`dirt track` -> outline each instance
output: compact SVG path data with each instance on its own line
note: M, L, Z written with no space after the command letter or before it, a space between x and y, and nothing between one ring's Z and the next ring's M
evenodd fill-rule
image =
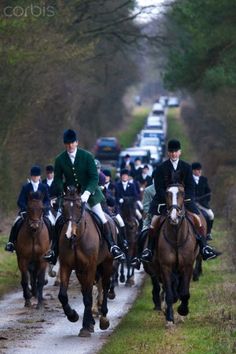
M49 282L44 290L45 306L44 310L40 311L35 309L36 301L32 301L32 308L25 308L22 292L20 290L13 294L10 294L1 301L0 306L1 317L0 318L0 354L10 354L14 353L25 354L29 353L34 354L46 354L54 352L64 354L70 352L84 353L88 354L93 353L97 353L124 315L129 309L137 296L145 275L143 271L135 271L135 277L136 285L130 288L121 283L116 289L116 298L108 302L109 311L108 316L110 320L110 326L108 330L104 331L99 329L99 321L96 319L95 331L90 338L79 338L78 334L82 324L83 305L78 282L72 277L70 286L69 295L70 302L77 311L80 317L78 322L74 323L69 322L65 316L57 298L58 292L58 288L53 285L54 279L49 277Z

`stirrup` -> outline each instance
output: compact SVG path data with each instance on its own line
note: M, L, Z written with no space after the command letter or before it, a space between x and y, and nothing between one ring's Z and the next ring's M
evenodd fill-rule
M216 258L217 256L221 254L221 253L214 250L208 245L204 247L203 248L201 252L201 253L203 260L208 260Z
M14 253L13 252L15 251L15 247L13 243L12 242L8 242L5 247L5 251L10 252Z
M131 267L132 265L135 269L139 270L141 265L141 262L139 258L138 257L134 257L131 261Z
M111 254L112 253L114 259L125 260L125 256L124 254L117 245L113 245L110 249Z
M152 262L152 251L150 249L146 248L142 253L140 259L143 262Z
M49 250L43 257L44 260L55 265L57 260L55 254L56 253L52 250Z

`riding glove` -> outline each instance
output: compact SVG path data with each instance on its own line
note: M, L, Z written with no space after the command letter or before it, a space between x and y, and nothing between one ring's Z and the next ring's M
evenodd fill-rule
M91 194L89 191L85 191L81 196L81 200L83 203L87 203L88 200Z

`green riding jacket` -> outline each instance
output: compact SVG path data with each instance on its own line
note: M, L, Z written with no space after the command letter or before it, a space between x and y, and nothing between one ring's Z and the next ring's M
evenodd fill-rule
M74 163L73 165L67 151L62 152L61 154L57 156L55 160L55 164L54 179L58 193L59 195L63 192L65 187L73 185L81 189L82 194L86 190L90 192L91 194L89 198L88 203L91 207L105 200L104 196L98 184L98 176L97 169L95 164L93 155L89 152L83 149L77 148L77 151Z

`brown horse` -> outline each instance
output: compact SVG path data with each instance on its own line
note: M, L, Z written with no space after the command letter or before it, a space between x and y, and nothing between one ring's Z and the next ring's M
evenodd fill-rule
M134 285L134 268L131 264L132 259L137 256L137 245L138 229L139 225L138 221L136 217L136 207L137 209L136 200L134 197L123 197L124 201L121 205L120 208L121 215L124 221L126 230L126 236L128 243L128 251L126 254L127 277L126 282L126 286L130 286ZM120 281L123 282L125 281L124 270L124 262L121 265L121 272Z
M186 215L184 205L184 186L177 184L168 186L166 193L166 200L167 216L161 227L156 244L153 260L153 265L156 273L163 286L165 294L166 310L165 314L167 323L167 325L171 325L175 322L172 304L180 300L181 302L177 310L181 316L185 316L189 313L188 305L190 294L189 289L192 276L194 263L199 251L193 226L189 219Z
M92 289L96 278L101 278L103 291L103 300L101 308L100 327L103 331L109 327L109 321L106 316L108 311L107 304L107 295L109 288L112 271L113 258L109 251L106 243L101 234L100 229L95 222L90 212L86 209L81 201L80 195L77 191L75 187L69 187L63 199L63 203L62 216L64 220L64 224L60 234L59 243L60 277L60 288L58 297L62 305L65 314L70 322L76 322L79 318L77 312L69 306L67 293L70 276L73 269L74 270L80 283L84 306L84 310L82 327L78 336L85 337L89 337L94 330L95 321L92 315ZM111 218L107 215L108 220L114 237L116 238L116 229L114 223Z
M43 219L43 205L41 192L31 192L28 199L26 216L20 229L17 237L16 246L16 251L19 268L21 272L21 283L23 290L23 294L25 301L25 306L31 306L30 300L33 295L38 298L37 308L41 308L43 305L43 288L45 284L45 272L47 268L47 263L43 258L44 255L50 247L50 239L48 229ZM29 284L31 285L31 289L29 288Z

